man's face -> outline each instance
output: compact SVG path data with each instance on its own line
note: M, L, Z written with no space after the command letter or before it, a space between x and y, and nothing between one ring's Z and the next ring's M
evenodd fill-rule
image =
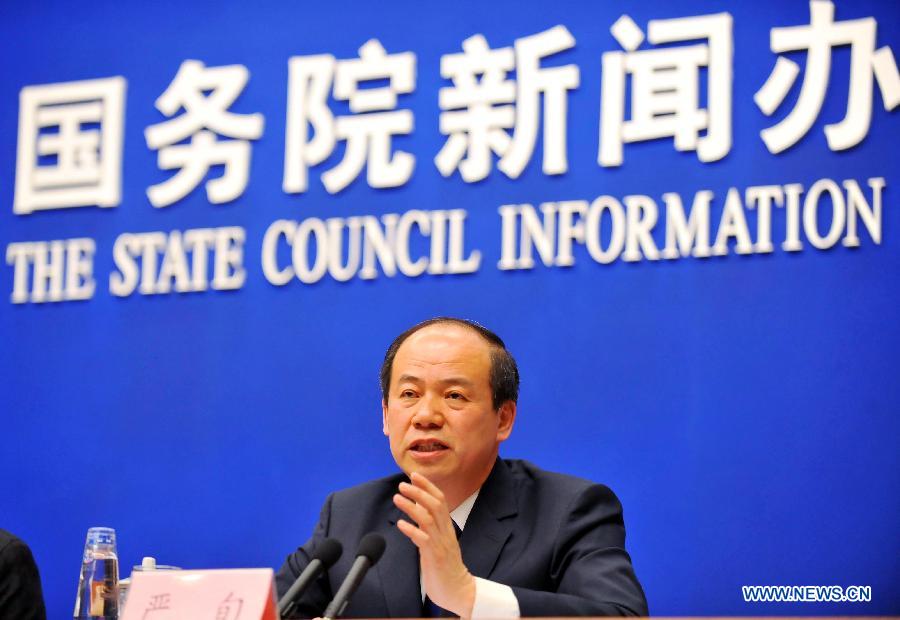
M435 324L417 331L402 344L394 359L387 402L383 404L383 431L389 438L393 458L405 473L420 472L446 492L452 489L474 491L487 477L496 459L499 443L509 436L515 416L515 403L506 403L497 411L493 410L490 382L490 345L474 331L454 324Z

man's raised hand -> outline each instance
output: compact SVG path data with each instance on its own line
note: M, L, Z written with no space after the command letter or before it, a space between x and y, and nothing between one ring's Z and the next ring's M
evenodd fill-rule
M411 476L411 484L404 482L399 485L399 493L393 496L394 504L416 524L400 519L397 523L397 528L419 548L421 572L426 593L433 603L461 617L470 617L474 605L475 593L475 579L463 563L460 548L448 506L442 492L422 474L414 472Z

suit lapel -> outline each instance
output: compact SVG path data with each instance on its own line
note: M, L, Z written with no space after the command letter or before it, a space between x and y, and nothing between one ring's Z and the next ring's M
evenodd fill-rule
M498 458L491 473L482 488L467 521L460 540L463 562L473 575L488 579L503 547L510 535L515 521L514 517L517 513L517 504L514 480L505 463Z
M390 617L413 618L421 617L422 609L421 588L419 578L419 558L417 549L413 543L396 528L396 521L403 516L399 509L392 507L387 526L379 532L385 537L386 547L384 555L376 566L381 580Z

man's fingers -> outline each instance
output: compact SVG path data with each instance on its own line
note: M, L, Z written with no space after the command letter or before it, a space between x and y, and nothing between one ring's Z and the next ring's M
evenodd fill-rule
M423 531L407 521L400 519L397 522L398 529L414 543L417 547L421 547L427 543L430 537Z
M442 491L424 475L417 472L413 472L410 477L411 481L415 486L426 490L428 494L436 498L440 501L445 501Z
M435 522L433 515L424 507L420 504L414 502L410 499L399 494L394 494L393 499L395 505L417 523L420 528L430 528Z
M424 489L402 481L399 486L399 490L401 494L417 503L425 506L429 511L434 512L438 511L441 506L441 500L434 496Z

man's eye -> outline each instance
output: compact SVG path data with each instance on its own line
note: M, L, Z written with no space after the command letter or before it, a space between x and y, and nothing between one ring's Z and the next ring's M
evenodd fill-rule
M403 390L401 393L401 397L406 398L410 398L415 397L415 395L414 391L410 390Z
M461 393L457 392L452 392L448 394L449 399L459 400L463 399L463 395Z

